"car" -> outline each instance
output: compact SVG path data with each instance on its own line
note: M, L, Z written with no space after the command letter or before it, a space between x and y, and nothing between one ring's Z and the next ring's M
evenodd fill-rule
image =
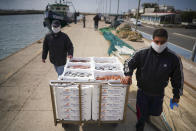
M124 20L119 18L118 18L115 20L116 19L112 20L111 26L115 28L120 25L120 24L124 22Z
M124 20L120 18L116 20L120 22L118 23L123 23L124 21Z
M136 21L136 19L134 18L130 18L131 23L132 22Z
M193 19L192 23L184 22L180 23L187 29L196 29L196 19Z
M106 16L105 19L105 23L107 24L111 24L115 17L113 16Z
M185 28L188 29L196 29L196 24L188 24L190 25L186 25Z
M137 25L135 24L137 23L138 26L141 26L141 21L137 20L139 21L136 22L136 20L132 22L134 23L132 24Z

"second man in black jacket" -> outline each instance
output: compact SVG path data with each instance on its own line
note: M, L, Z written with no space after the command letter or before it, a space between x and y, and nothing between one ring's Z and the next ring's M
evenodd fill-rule
M125 62L124 72L126 77L122 79L122 83L126 84L130 83L131 84L133 72L137 68L136 75L138 89L136 103L137 115L138 121L136 125L137 131L143 131L145 123L149 118L149 116L158 116L162 113L162 109L164 94L164 90L168 83L170 79L173 90L173 94L172 103L179 103L180 97L183 93L183 86L184 80L182 64L180 57L175 54L174 52L167 48L167 44L168 34L165 29L156 29L153 34L153 40L150 47L136 52L134 56L127 60Z
M42 57L42 61L44 64L47 57L48 51L49 53L50 62L53 64L54 64L55 69L58 74L58 76L62 74L64 70L64 66L66 63L67 57L70 58L74 57L73 56L73 45L67 34L61 32L61 25L59 21L58 20L54 20L52 23L52 32L46 35L44 40L43 47Z

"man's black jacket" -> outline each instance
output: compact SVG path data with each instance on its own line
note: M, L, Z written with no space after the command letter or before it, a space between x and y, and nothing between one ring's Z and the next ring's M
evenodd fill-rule
M182 96L184 79L183 73L183 69L182 65L181 60L176 54L167 48L161 53L159 54L151 47L150 47L136 52L134 56L129 59L125 61L124 70L126 76L132 76L134 69L137 69L136 74L136 76L138 88L142 89L146 94L153 95L164 95L164 88L168 85L168 81L170 77L170 79L173 89L173 93L175 98L180 98L181 94Z
M71 41L68 36L64 33L62 32L60 32L56 34L52 33L50 33L46 35L44 41L43 46L42 59L46 59L47 57L48 52L49 50L49 55L51 63L52 63L57 66L61 66L66 64L67 55L72 55L73 57L73 46Z
M99 15L96 15L93 19L96 25L97 23L98 25L98 23L100 19Z

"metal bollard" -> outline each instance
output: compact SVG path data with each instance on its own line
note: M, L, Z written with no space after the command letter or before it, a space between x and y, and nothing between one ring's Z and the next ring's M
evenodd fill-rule
M196 53L196 40L195 43L193 47L192 53L191 60L194 61Z

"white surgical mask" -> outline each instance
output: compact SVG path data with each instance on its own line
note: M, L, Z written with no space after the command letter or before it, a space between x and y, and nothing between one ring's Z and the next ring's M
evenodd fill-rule
M168 43L167 42L161 45L157 45L156 43L152 41L151 45L154 50L158 53L159 53L163 52L166 47L167 47Z
M56 28L52 26L52 31L55 33L57 33L61 31L61 27L58 27Z

